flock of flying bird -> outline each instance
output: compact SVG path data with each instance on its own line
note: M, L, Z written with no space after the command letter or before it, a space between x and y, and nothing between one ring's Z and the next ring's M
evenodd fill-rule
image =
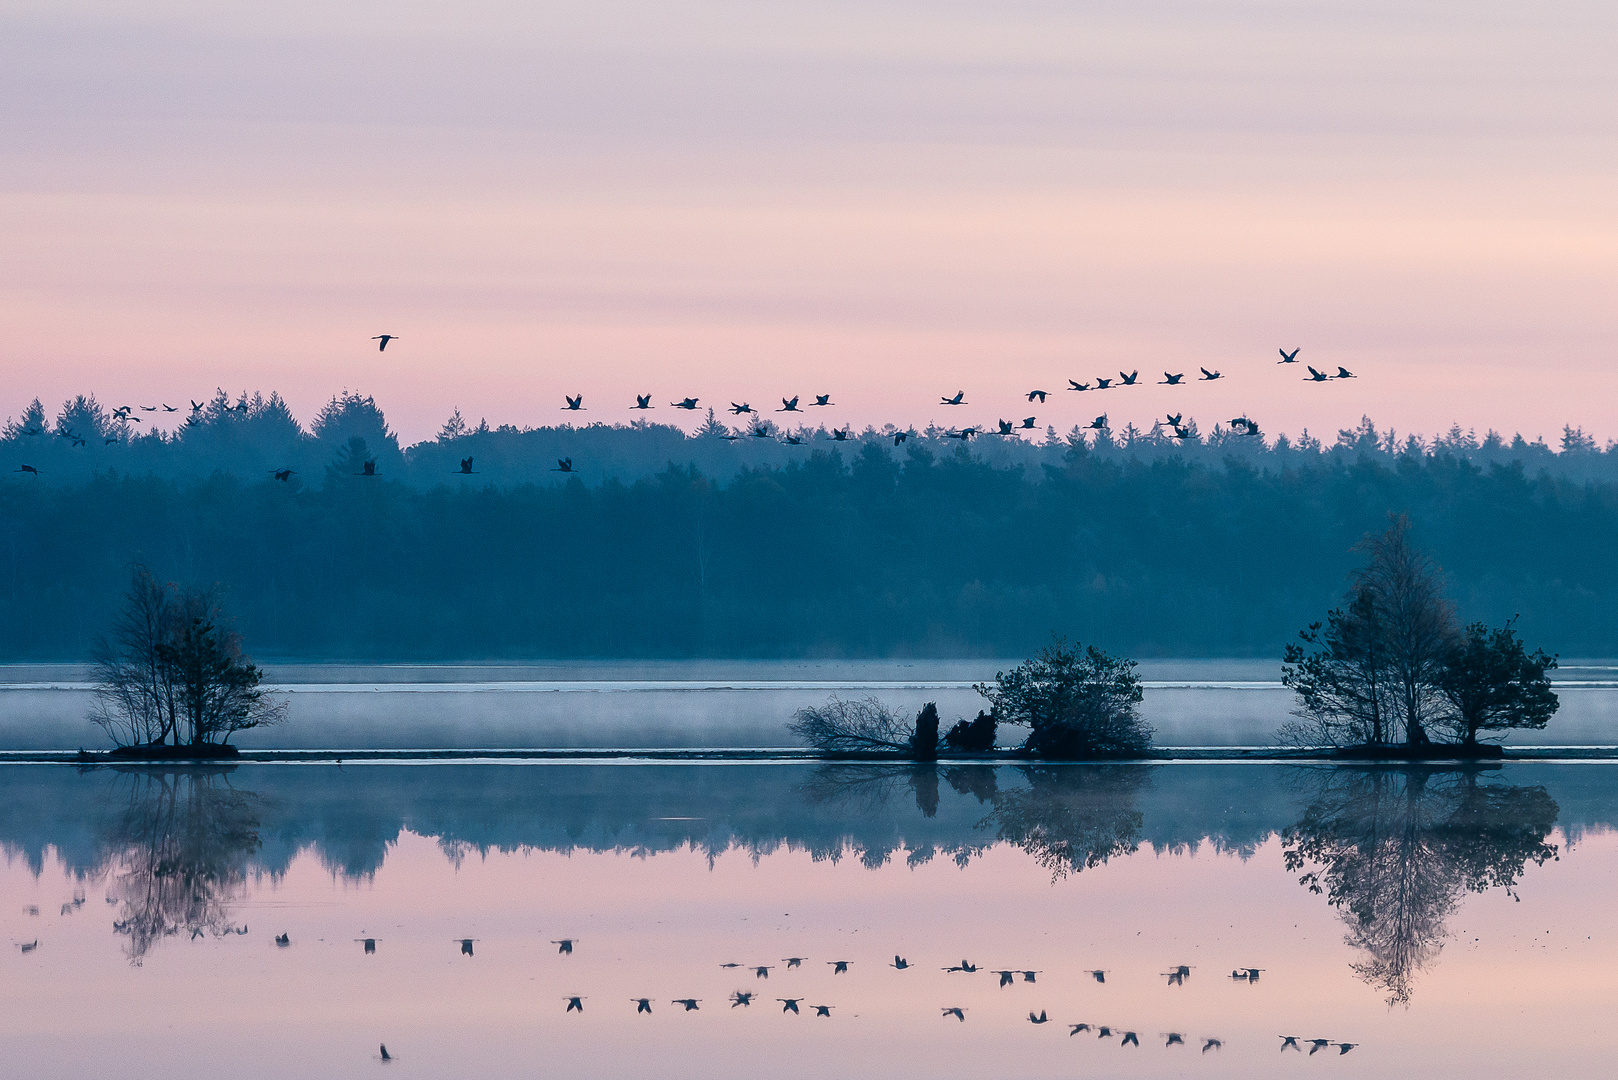
M964 959L959 963L941 968L945 973L978 974L981 970L997 977L999 988L1036 983L1040 969L987 969ZM1121 1026L1088 1022L1068 1023L1070 1036L1093 1035L1099 1040L1118 1038L1118 1047L1141 1046L1139 1032ZM1281 1035L1281 1051L1302 1051L1302 1044L1309 1044L1309 1056L1334 1047L1338 1056L1347 1054L1359 1044L1328 1039ZM743 964L729 961L718 966L725 971L751 971L756 979L768 980L771 972L784 965L785 970L800 969L810 958L797 956L782 958L777 964ZM807 996L773 998L782 1006L781 1013L830 1019L836 1005L810 1004ZM737 989L724 999L731 1009L751 1007L761 992ZM1184 986L1194 970L1190 965L1178 965L1161 974L1169 986ZM631 996L627 999L637 1015L651 1015L661 999ZM1228 977L1234 982L1258 983L1264 968L1235 968ZM565 994L562 998L565 1014L584 1013L587 994ZM669 1000L669 1005L683 1012L700 1011L704 998L688 997ZM941 1018L965 1022L969 1008L960 1006L940 1006ZM1189 1045L1185 1032L1159 1032L1166 1048ZM1200 1042L1203 1055L1224 1048L1223 1039L1202 1035L1193 1041ZM854 960L824 960L834 975L849 974ZM1039 1027L1053 1021L1046 1009L1026 1014L1029 1022ZM578 939L553 939L560 955L572 955ZM475 938L454 939L462 956L474 956ZM901 972L915 965L899 954L886 966ZM1105 984L1109 970L1093 969L1083 973L1098 984ZM365 954L375 954L377 938L360 938ZM290 946L288 934L275 937L276 946ZM391 1059L384 1043L380 1054L385 1059Z
M750 416L752 423L744 435L732 430L718 437L731 443L746 438L768 439L788 445L804 445L804 430L794 433L783 430L779 437L750 402L731 402L727 411L737 417ZM981 435L1016 438L1024 431L1035 430L1036 416L1027 416L1018 421L999 419L993 429L971 426L947 429L942 436L964 442ZM1141 385L1139 369L1126 373L1120 371L1117 378L1095 377L1087 383L1068 378L1068 392L1104 391ZM772 411L779 414L803 414L806 408L835 406L830 394L815 394L813 402L801 403L802 395L781 398L782 406ZM1170 413L1153 423L1154 433L1167 426L1171 438L1184 441L1193 437L1193 431L1184 424L1184 413ZM1310 376L1304 382L1322 383L1358 377L1341 365L1333 375L1306 364ZM1258 424L1244 415L1228 420L1229 427L1243 437L1263 437ZM564 396L563 412L586 412L583 393ZM1186 386L1187 373L1164 372L1155 385ZM1227 378L1220 370L1201 367L1196 383L1216 382ZM50 434L69 439L73 446L86 446L87 439L65 427ZM968 406L964 390L939 399L942 406ZM701 398L688 396L668 405L687 411L697 411ZM127 404L114 410L112 416L126 422L142 423ZM637 395L631 412L655 409L651 394ZM1086 430L1111 431L1108 414L1102 413L1087 425ZM1300 348L1278 350L1281 365L1297 364ZM1051 392L1040 388L1026 391L1027 402L1044 404ZM564 457L550 471L566 474L576 473L572 457ZM473 457L462 458L454 475L475 475ZM831 442L850 442L852 426L830 431ZM895 447L918 434L909 428L891 434ZM277 481L289 482L296 470L281 468L269 472ZM140 406L140 411L173 413L180 410L163 402L158 406ZM382 352L398 335L384 334L373 336ZM193 400L187 426L195 424L204 406ZM364 461L359 476L377 476L375 461ZM24 463L16 472L40 475L37 467ZM43 426L22 430L24 435L37 436L45 433ZM246 412L248 407L245 401L226 408ZM107 445L121 441L116 436L103 439Z

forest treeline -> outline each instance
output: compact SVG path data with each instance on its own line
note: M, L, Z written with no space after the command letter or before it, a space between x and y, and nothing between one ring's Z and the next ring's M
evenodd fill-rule
M220 586L254 657L453 658L580 656L1026 655L1058 633L1128 655L1278 655L1298 629L1341 601L1358 542L1398 512L1411 516L1416 541L1443 565L1461 619L1500 623L1519 613L1521 634L1562 655L1613 655L1618 633L1618 482L1443 452L1248 450L1249 457L1206 444L1146 455L1074 437L1019 461L996 460L978 447L918 437L897 448L878 438L795 449L797 460L712 470L686 462L623 478L549 474L532 483L447 475L455 458L474 455L462 434L433 445L448 460L439 480L413 485L384 463L376 476L352 476L355 450L340 417L328 418L320 454L285 483L255 469L175 476L113 466L71 482L13 474L0 481L0 657L82 659L108 625L137 560L163 580ZM662 440L667 429L602 428L603 438Z

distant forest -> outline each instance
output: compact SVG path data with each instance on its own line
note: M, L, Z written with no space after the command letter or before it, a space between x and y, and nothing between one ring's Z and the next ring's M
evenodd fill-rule
M82 659L107 623L137 559L163 579L223 586L251 652L263 657L356 658L1023 655L1057 632L1134 655L1269 655L1340 598L1358 540L1402 511L1447 572L1463 618L1499 622L1517 613L1526 639L1565 655L1615 655L1618 646L1618 451L1569 428L1558 446L1456 430L1432 441L1380 431L1368 420L1331 440L1241 435L1222 424L1177 440L1156 431L1033 431L1018 439L983 434L968 442L928 429L895 446L895 431L864 430L837 442L828 428L792 429L801 446L728 428L711 415L693 435L667 424L493 429L452 417L438 438L402 448L371 397L337 395L305 431L278 397L219 395L203 404L180 403L173 435L141 430L163 414L116 415L84 396L49 418L37 403L0 433L0 460L15 462L0 480L0 659Z

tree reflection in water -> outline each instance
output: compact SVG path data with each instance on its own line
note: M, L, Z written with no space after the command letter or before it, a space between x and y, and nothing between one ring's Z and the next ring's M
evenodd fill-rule
M1482 769L1382 768L1339 768L1309 771L1305 794L1310 801L1301 819L1282 835L1288 870L1304 872L1299 881L1340 909L1349 930L1344 940L1367 955L1352 968L1365 981L1386 993L1390 1004L1409 1004L1416 976L1437 958L1446 937L1446 922L1465 893L1504 887L1510 894L1529 860L1537 865L1557 857L1557 845L1545 842L1558 817L1558 805L1543 788L1484 782Z
M109 897L120 905L114 931L127 937L126 954L138 966L154 943L179 934L220 936L245 931L230 922L231 905L244 893L248 860L259 849L260 799L256 794L231 788L224 769L130 770L118 778L126 800L104 840L104 865L110 874Z

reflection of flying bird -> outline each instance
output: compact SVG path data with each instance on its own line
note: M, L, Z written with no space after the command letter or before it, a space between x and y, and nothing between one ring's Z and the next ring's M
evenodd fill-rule
M1070 1024L1070 1037L1081 1032L1089 1032L1091 1030L1091 1025L1087 1023L1079 1023L1075 1024Z
M1106 970L1088 970L1083 973L1091 975L1096 983L1105 983Z
M559 940L552 940L550 943L559 945L558 954L571 956L576 939L561 939Z
M1293 1036L1277 1036L1283 1038L1283 1044L1281 1048L1283 1052L1289 1049L1296 1050L1301 1052L1301 1047L1298 1045L1299 1037Z
M815 1015L818 1017L830 1018L832 1006L824 1005L818 1005L811 1007L815 1009Z
M1034 390L1028 392L1026 396L1028 401L1032 402L1037 399L1041 404L1045 403L1048 392L1043 390Z
M1353 1043L1344 1043L1340 1042L1335 1044L1339 1047L1339 1056L1343 1055L1347 1053L1358 1045Z
M379 351L384 351L390 341L398 339L396 335L386 334L373 336L372 340L379 340Z
M992 972L999 976L999 981L998 986L1003 987L1011 985L1014 981L1015 972L1010 970L1001 970Z
M784 958L783 962L786 964L788 969L797 968L801 968L802 961L808 958L798 957Z
M849 961L833 961L827 963L834 967L833 975L848 973Z
M790 1012L796 1015L801 1015L799 1012L798 1004L802 999L775 999L783 1004L783 1013Z
M275 944L279 947L288 947L290 944L289 934L283 933L274 938Z
M1177 1045L1185 1045L1184 1041L1184 1037L1182 1033L1171 1032L1163 1034L1165 1038L1165 1048Z
M685 999L673 999L670 1003L683 1006L685 1011L698 1011L700 999L687 998Z
M911 965L906 959L896 954L893 962L890 966L898 970L905 970Z
M629 999L636 1004L636 1010L637 1014L645 1013L649 1015L652 1011L650 998L635 998Z
M1137 1033L1132 1031L1125 1031L1120 1042L1120 1047L1132 1044L1138 1048L1140 1044Z
M1311 1049L1308 1054L1311 1056L1330 1045L1332 1041L1325 1039L1310 1039Z
M732 1008L750 1006L752 1000L755 995L753 992L744 992L737 990L731 996Z
M1297 363L1297 356L1300 349L1295 347L1291 352L1281 349L1277 349L1282 358L1278 363L1281 364Z
M966 1009L959 1007L947 1007L942 1009L942 1015L945 1019L953 1015L958 1021L964 1022L964 1013Z
M1218 1050L1222 1048L1222 1040L1210 1037L1204 1040L1202 1051L1205 1054L1211 1050Z
M1043 1025L1048 1022L1048 1017L1045 1010L1041 1010L1037 1015L1030 1010L1028 1018L1031 1023Z
M572 473L575 471L573 466L572 459L570 457L566 458L558 459L557 467L549 471L556 471L562 473Z
M568 996L564 998L566 1004L565 1013L578 1012L582 1014L583 1007L582 1004L583 996Z

